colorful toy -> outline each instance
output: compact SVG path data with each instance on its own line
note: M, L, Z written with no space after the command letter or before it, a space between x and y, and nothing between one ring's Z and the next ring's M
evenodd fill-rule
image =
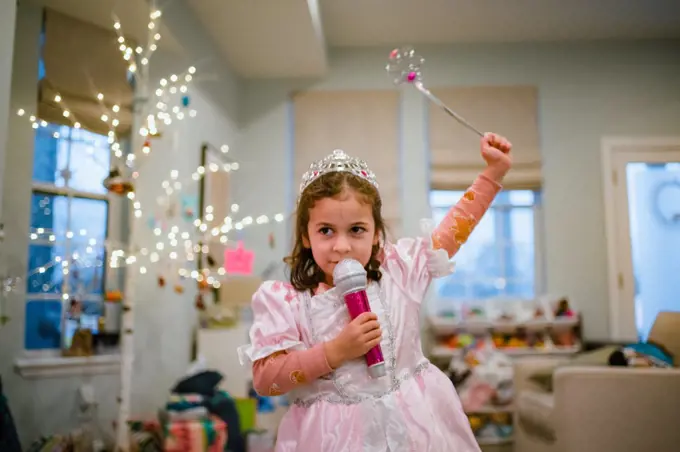
M468 418L473 433L475 433L479 431L483 425L483 422L481 417L477 415L469 415Z
M554 313L555 317L570 317L574 316L574 312L570 308L568 300L564 298L558 301L557 307Z
M571 329L560 331L553 334L552 340L555 345L565 347L571 347L576 345L577 341L577 337L576 333Z

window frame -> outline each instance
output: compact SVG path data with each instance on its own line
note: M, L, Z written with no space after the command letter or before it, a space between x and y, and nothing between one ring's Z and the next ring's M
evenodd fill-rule
M502 223L508 219L510 212L516 209L531 209L533 213L534 239L534 299L539 297L546 291L545 274L545 245L543 203L542 189L533 189L529 190L504 190L501 194L516 191L531 191L534 195L533 204L517 205L507 202L502 202L498 196L488 210L495 212L493 226L496 232L494 234L496 249L498 242L498 231L503 231ZM505 295L483 298L461 297L443 297L439 295L439 291L436 287L433 294L434 302L434 311L440 311L447 304L455 308L465 304L477 304L492 300L517 300L517 297ZM438 209L447 211L456 203L449 205L432 203L433 192L446 193L458 193L462 196L465 190L438 190L430 189L429 193L430 209L433 215ZM508 213L504 220L498 212ZM462 247L467 246L463 243Z

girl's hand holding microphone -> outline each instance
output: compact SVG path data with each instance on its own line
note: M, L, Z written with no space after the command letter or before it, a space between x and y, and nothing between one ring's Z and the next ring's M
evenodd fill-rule
M382 332L375 313L369 312L364 312L346 326L336 338L325 343L325 350L328 363L331 368L336 369L341 366L344 362L361 357L374 347L380 344L382 336Z

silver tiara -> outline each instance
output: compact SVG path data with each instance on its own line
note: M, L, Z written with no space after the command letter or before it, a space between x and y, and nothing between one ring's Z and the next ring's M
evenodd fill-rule
M342 150L336 149L329 155L318 161L311 164L308 171L303 175L298 194L302 194L305 189L315 180L325 174L336 172L349 172L369 182L377 189L378 185L375 175L368 167L365 161L351 157Z

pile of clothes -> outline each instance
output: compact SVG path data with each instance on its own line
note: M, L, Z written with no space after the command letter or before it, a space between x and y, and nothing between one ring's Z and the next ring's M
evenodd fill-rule
M201 370L180 380L173 389L165 408L161 413L160 418L167 449L168 442L189 441L192 429L198 429L209 444L219 444L223 435L226 442L225 452L245 452L245 439L241 433L240 422L235 400L227 393L218 389L219 384L224 377L218 372L209 370Z
M224 377L218 372L206 369L198 362L198 368L195 367L173 387L166 403L159 411L158 419L142 421L131 421L129 425L135 452L246 452L246 441L241 431L240 420L235 400L226 392L217 388Z

